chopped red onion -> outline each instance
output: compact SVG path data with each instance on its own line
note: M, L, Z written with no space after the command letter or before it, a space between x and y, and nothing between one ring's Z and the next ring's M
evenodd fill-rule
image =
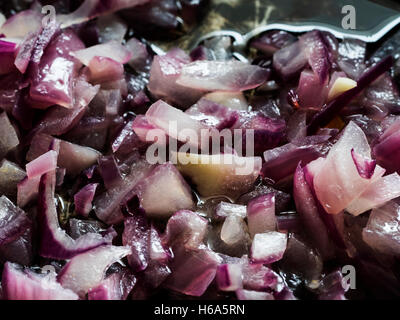
M363 157L371 159L371 151L366 137L362 130L353 122L350 122L343 132L340 138L331 149L327 157L319 167L317 172L314 173L314 185L316 194L321 204L328 213L335 214L340 212L344 209L367 189L371 183L380 179L385 171L377 165L370 180L363 178L359 173L352 157L351 150ZM329 188L325 187L328 180L329 182Z
M177 80L181 73L182 67L191 62L190 57L187 56L185 52L179 49L174 49L162 56L155 56L151 68L148 88L153 96L159 99L162 99L171 104L184 108L188 108L201 98L200 97L205 93L200 90L185 87L177 83Z
M247 111L249 106L248 102L247 101L242 92L232 92L220 91L217 91L206 94L203 98L205 99L216 103L221 104L231 109Z
M358 198L353 201L347 206L346 211L354 215L358 215L371 209L379 207L387 202L400 196L400 177L397 173L393 173L373 182Z
M152 261L156 261L163 264L166 264L171 257L171 256L170 252L166 249L163 243L160 235L158 231L154 226L155 225L151 225L149 240L149 254L150 258Z
M150 255L149 251L150 235L150 227L146 217L143 213L137 212L131 217L125 219L124 224L124 231L122 237L122 241L125 246L129 246L131 250L130 254L128 256L128 261L130 266L135 272L139 272L145 270L149 263Z
M128 61L129 65L137 71L146 71L147 68L150 64L150 60L151 58L148 52L146 45L141 42L135 38L131 38L127 43L126 46L128 49L132 54L132 56L129 62Z
M97 24L99 31L99 43L106 43L110 41L116 41L120 43L122 42L126 34L128 29L126 24L116 15L110 14L111 15L102 16L97 20Z
M8 197L12 200L16 199L17 195L17 186L20 181L26 177L25 171L21 169L18 165L5 159L0 162L0 193Z
M64 288L72 290L81 297L84 297L89 290L98 286L104 279L107 270L113 263L117 262L129 254L130 250L128 247L120 247L109 245L101 246L84 253L79 254L72 258L63 268L57 277L58 280ZM96 265L96 269L92 267Z
M256 198L250 201L247 206L247 218L250 236L253 238L257 234L276 230L276 226L277 222L275 215L275 195L271 193L271 194L264 195Z
M46 153L40 156L26 165L26 171L28 178L32 178L39 177L48 172L54 170L57 166L57 164L58 152L54 151L55 150L51 150Z
M167 244L172 247L176 244L177 245L183 245L187 248L197 248L202 243L207 230L208 221L200 216L196 213L188 210L181 210L173 215L168 221L163 239L163 242Z
M400 207L395 201L390 201L378 208L372 210L367 226L362 230L362 238L366 243L377 251L391 255L398 255L400 249L399 232Z
M162 130L168 135L173 138L183 142L189 142L196 146L199 144L200 137L202 137L201 130L207 129L208 127L180 110L175 108L160 100L149 108L146 114L146 118L149 123ZM196 137L191 137L187 132L195 132L197 133Z
M268 71L260 67L232 60L230 61L197 61L183 66L181 73L177 81L177 84L194 89L206 91L233 91L231 92L243 91L255 88L267 81L269 75Z
M190 115L191 118L201 122L207 126L215 128L219 130L228 129L234 127L238 123L239 117L239 113L228 108L224 106L202 98L194 105L185 111L186 114Z
M0 116L0 159L4 158L7 154L9 152L19 145L19 139L16 130L12 124L11 123L5 111Z
M153 167L144 160L138 160L131 168L130 174L124 178L121 182L112 189L107 191L95 198L94 203L94 209L97 216L100 220L109 224L120 223L123 219L123 215L121 211L121 206L128 201L135 195L134 188L140 180L147 176Z
M77 193L74 195L74 199L75 209L77 213L86 217L88 217L88 216L92 209L92 202L94 198L98 184L89 184L84 187Z
M106 156L99 158L98 163L98 169L103 180L105 187L109 190L113 189L116 186L122 183L123 178L121 174L120 169L117 164L115 157L113 155L111 156Z
M91 83L95 84L99 84L108 82L112 81L116 81L124 77L124 68L122 64L112 59L107 57L103 57L95 56L90 61L88 65L88 76Z
M272 56L275 52L282 48L287 46L296 41L296 37L289 33L284 31L270 31L260 37L256 39L251 42L250 46L260 51L264 54L268 56Z
M216 276L216 280L219 290L224 291L234 291L238 290L242 288L242 266L238 263L236 264L222 264L218 266Z
M358 154L352 148L351 153L352 157L355 165L360 176L366 179L370 179L373 175L375 170L376 165L376 161L364 157Z
M32 31L38 30L41 26L42 19L42 15L38 12L34 10L26 10L18 13L12 16L1 26L0 30L0 34L1 34L8 38L23 38Z
M287 246L287 235L283 233L272 231L273 232L262 233L256 234L253 239L251 250L251 258L253 262L269 264L276 261L280 260L282 258Z
M56 104L70 109L74 107L74 83L77 72L80 66L70 53L84 47L80 39L75 35L73 31L66 31L56 37L50 42L45 51L35 72L32 76L32 84L30 88L30 96L34 101L31 107L43 109ZM60 69L64 71L60 73Z
M60 228L57 211L54 199L55 175L54 171L43 175L40 181L38 207L38 216L40 235L40 249L39 249L41 256L56 259L68 259L78 254L92 249L107 243L111 241L108 239L98 234L92 233L87 234L75 240L68 236L66 232Z
M3 195L0 198L0 246L11 242L15 240L24 233L27 229L31 227L32 223L30 219L26 213L22 210L14 205L8 198Z
M253 300L251 301L260 300L275 300L273 295L272 294L267 292L263 292L251 290L240 289L236 291L236 295L238 300Z
M299 103L302 108L307 108L318 109L322 107L326 103L328 95L328 78L326 78L326 81L321 83L320 78L313 72L309 70L304 70L300 76L299 84L297 90L297 94L299 99Z
M142 115L138 115L135 119L132 124L132 127L135 133L139 138L142 142L154 142L158 141L158 136L163 141L167 141L167 134L162 130L158 128L154 125L150 124L146 117ZM157 131L157 137L155 137L151 133L151 132L155 132L156 129ZM161 140L160 143L162 143Z
M75 24L80 24L100 16L106 15L120 10L133 7L144 4L151 0L85 0L76 11L68 14L58 16L57 20L61 22L63 28L69 27Z
M167 218L177 211L186 209L190 210L194 208L194 204L190 187L183 178L175 166L171 163L166 163L156 167L152 172L135 187L136 192L140 202L141 206L149 217L158 218ZM155 196L158 201L153 201Z
M116 272L109 276L104 280L96 287L89 289L88 294L88 300L125 300L136 283L136 278L131 274L127 270L122 272Z
M222 226L220 237L223 242L230 246L234 246L234 245L247 242L248 236L247 226L242 218L236 215L229 215L225 220Z
M222 220L232 215L234 215L244 219L247 215L247 210L246 206L237 204L230 203L222 201L217 206L215 210L215 216L218 220Z
M7 262L4 268L2 278L2 282L4 299L9 300L78 300L79 297L72 291L63 287L55 280L54 276L50 274L46 275L35 274L33 271L23 269L12 263Z
M249 190L258 177L261 169L261 157L240 157L233 154L228 154L204 155L176 153L178 164L178 168L184 176L188 176L196 186L200 194L205 197L212 196L225 195L235 199Z
M172 290L191 296L202 296L215 277L218 265L221 261L220 257L217 254L203 246L198 249L187 249L183 246L178 246L174 250L174 258L171 264L171 274L164 283L164 286Z
M13 71L16 51L16 45L15 43L2 40L0 40L0 59L2 63L0 66L0 75L8 74L9 73Z
M264 152L264 158L265 162L263 166L262 173L264 176L272 179L277 182L291 176L295 171L300 160L303 165L306 165L310 162L324 155L328 150L328 145L326 141L331 137L328 135L322 135L320 136L313 136L298 140L290 143Z

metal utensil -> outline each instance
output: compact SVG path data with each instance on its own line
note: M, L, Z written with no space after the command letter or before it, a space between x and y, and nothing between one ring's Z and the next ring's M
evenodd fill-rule
M216 36L229 36L234 39L233 44L235 52L243 52L250 40L268 30L282 30L296 33L300 33L316 29L330 32L338 38L354 38L369 42L375 42L379 40L400 23L400 3L388 0L378 0L374 1L368 0L211 0L211 7L203 22L188 34L176 41L155 44L165 50L175 46L190 50L206 39ZM343 29L343 20L347 14L342 11L345 6L353 6L355 13L355 29Z

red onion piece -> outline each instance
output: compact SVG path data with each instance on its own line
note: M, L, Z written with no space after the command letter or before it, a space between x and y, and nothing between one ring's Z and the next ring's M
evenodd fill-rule
M256 291L250 290L241 289L236 291L236 295L238 300L249 300L253 301L258 300L275 300L273 295L271 293L265 292Z
M282 233L277 232L273 232L261 233L255 235L253 239L251 250L251 258L253 262L269 264L276 261L280 260L282 258L287 246L287 235Z
M121 79L124 75L124 68L122 64L110 58L106 57L102 57L96 56L91 59L88 65L89 77L90 82L94 84L99 84L104 83Z
M238 122L239 118L239 112L231 110L229 108L203 98L194 105L184 112L189 115L194 119L200 121L207 126L216 128L216 129L220 130L232 128Z
M13 15L1 26L0 30L0 34L2 34L8 38L24 38L29 32L40 29L43 16L38 12L34 10L25 10Z
M261 233L272 231L275 231L277 222L275 215L275 194L268 194L256 198L250 201L247 206L247 218L250 236L253 238L256 234Z
M79 297L72 291L64 288L54 279L52 275L43 275L35 274L33 271L25 270L12 263L7 262L4 268L2 277L3 295L6 300L78 300Z
M95 198L94 203L95 208L94 209L97 216L100 220L109 224L120 223L123 219L123 215L121 211L121 206L135 195L134 188L140 180L147 176L152 169L152 166L143 160L139 160L132 166L130 174L123 179L120 184L119 184L112 189L107 191Z
M101 57L108 58L122 64L125 64L131 59L132 55L126 47L116 41L111 41L106 43L83 49L74 52L73 55L83 63L84 65L89 66L89 65L93 58L97 57Z
M175 245L183 245L187 248L195 248L199 247L202 243L207 230L208 221L200 216L196 213L188 210L181 210L173 215L168 221L165 232L163 238L163 242L168 245L172 247Z
M255 88L267 81L269 74L267 70L257 66L246 64L247 63L231 60L233 61L197 61L183 66L181 73L177 81L177 84L194 89L206 91L233 91L231 92L243 91Z
M15 240L24 233L27 229L31 227L32 223L30 219L24 211L14 205L8 198L3 195L0 198L0 246L11 242Z
M19 139L16 130L12 124L11 123L5 111L0 116L0 159L4 158L7 154L9 152L19 145Z
M144 4L151 0L85 0L77 10L71 13L63 15L59 15L56 20L61 21L63 29L69 27L75 24L80 24L100 16L106 15L120 10L133 7Z
M132 56L129 62L128 62L131 67L140 72L143 71L149 71L147 70L146 70L150 64L151 58L147 50L147 48L145 44L135 38L131 38L126 44L127 49L132 53Z
M131 273L127 271L123 271L114 273L101 282L97 287L89 289L88 294L88 300L125 300L136 283L136 279Z
M223 220L228 217L232 215L235 215L244 219L247 215L247 210L246 206L237 204L230 203L222 201L217 206L215 210L215 218L219 220Z
M30 149L27 155L27 160L32 161L46 152L51 141L55 140L57 144L60 143L60 150L58 158L58 166L66 169L68 174L74 176L96 163L101 154L97 151L93 149L81 146L59 139L55 139L48 135L42 134L36 134L32 140Z
M88 216L92 209L92 202L94 198L98 184L89 184L84 187L77 193L74 195L74 199L75 209L77 213L86 217L88 217Z
M65 31L53 39L49 44L40 60L37 67L32 76L32 84L30 88L30 97L34 100L33 107L42 109L56 104L70 109L74 107L74 83L76 75L81 64L77 62L70 53L84 47L84 45L73 31Z
M94 233L89 233L75 240L68 236L66 232L60 228L59 224L57 211L54 199L55 177L55 172L44 174L40 181L39 191L38 212L38 216L40 235L40 247L39 251L41 256L56 259L68 259L78 254L82 253L110 242L111 240Z
M360 93L369 85L372 83L383 74L389 70L393 64L393 57L389 56L373 66L362 75L357 82L357 86L354 88L345 92L339 96L323 108L320 112L316 114L308 125L307 131L309 135L310 134L314 133L317 129L326 125L347 105Z
M139 138L142 142L154 142L158 141L158 136L163 141L167 141L167 135L164 131L149 123L145 116L141 115L138 115L135 119L132 124L132 127L135 133ZM157 137L155 137L153 133L157 132ZM162 143L161 141L158 142Z
M137 118L126 123L126 124L119 133L114 140L112 144L112 150L114 154L123 154L123 155L131 153L133 149L134 150L143 146L144 145L140 140L139 136L135 133L134 128L134 124Z
M300 73L303 68L307 65L307 57L299 40L292 44L288 45L277 51L275 53L273 57L273 65L274 69L278 74L282 80L287 81L293 78Z
M149 123L162 130L168 135L173 138L183 142L189 142L197 147L201 136L201 131L208 128L208 127L180 110L175 108L160 100L153 104L148 110L146 114L146 118ZM196 137L191 137L187 132L195 132L197 133Z
M252 41L250 46L260 51L264 54L268 56L272 56L275 52L282 48L287 46L296 41L296 37L289 33L284 31L270 31L263 35L259 38Z
M358 215L371 209L379 207L387 202L400 196L400 177L397 173L393 173L373 182L360 196L347 206L346 211L354 215Z
M220 236L223 242L230 246L235 246L235 245L248 242L248 233L247 226L242 218L236 215L229 215L225 220L222 226Z
M2 75L7 74L13 71L16 52L16 45L15 43L2 40L0 40L0 58L2 62L1 66L0 67L0 75Z
M57 277L58 280L64 288L69 289L77 293L80 297L84 297L89 290L98 286L104 279L107 270L113 263L117 262L129 254L130 250L128 247L120 247L109 245L105 245L75 256L65 265ZM96 269L92 267L96 265Z
M352 148L351 153L352 157L355 164L358 172L360 176L366 179L370 179L373 175L375 170L376 165L376 161L366 158L363 157L358 154Z
M316 201L313 196L311 189L306 180L303 169L299 163L294 176L293 194L297 210L304 225L306 233L310 236L313 245L317 248L324 258L332 257L334 253L332 244L323 220L319 215ZM318 233L314 231L318 229Z
M217 254L203 246L198 249L187 250L184 246L178 246L174 250L174 258L171 264L171 268L172 272L163 285L172 290L191 296L202 296L214 279L216 274L217 267L221 260Z
M249 105L247 101L242 92L232 92L220 91L216 91L207 94L203 97L204 99L215 102L215 103L223 105L231 109L238 110L247 110Z
M28 178L32 178L39 177L48 172L54 170L57 166L57 164L58 152L54 151L55 150L51 150L46 153L40 156L26 165L26 170Z
M186 209L191 210L194 206L191 189L174 165L171 163L167 163L158 166L144 179L135 187L141 206L149 217L158 218L167 218L177 211ZM155 196L158 201L153 201Z
M216 280L219 290L224 291L235 291L241 289L243 285L242 282L242 266L238 263L236 264L222 264L218 266L216 276Z
M148 88L153 96L159 99L163 99L167 102L182 108L188 108L201 98L204 93L203 91L194 89L187 88L177 83L177 80L181 73L182 67L191 62L190 57L187 56L185 52L179 49L174 49L162 56L155 56L151 67Z
M109 190L116 186L117 185L121 184L123 178L122 177L121 173L114 156L105 156L98 159L98 168L101 175L102 176L105 187Z
M56 135L58 136L66 133L80 121L84 115L87 107L99 91L100 86L92 86L87 81L82 78L78 78L75 82L73 92L74 106L71 110L60 106L53 106L47 110L42 120L38 123L34 129L34 133L38 132L51 135Z
M395 171L400 172L399 160L399 143L400 135L398 131L400 127L400 121L395 121L384 133L379 139L378 143L374 146L373 153L377 160L378 164L382 166L387 169L389 174Z
M149 248L150 259L161 263L166 264L171 257L170 253L165 247L162 242L161 236L160 235L156 228L152 224L150 231L150 237L149 239L150 243Z
M361 156L370 159L371 157L371 151L366 137L364 133L354 122L350 122L344 130L340 138L331 149L327 157L319 167L317 172L314 173L314 185L316 194L321 204L328 213L335 214L339 213L366 190L371 183L381 178L385 170L377 166L371 179L366 179L360 176L351 154L352 149ZM328 180L330 188L325 187Z
M189 177L196 186L201 196L207 197L224 195L233 199L237 199L241 195L249 191L258 177L261 169L261 157L240 157L230 153L210 155L200 154L202 155L193 154L179 153L173 155L177 157L178 163L178 168L183 175Z
M331 66L329 58L329 53L325 43L324 38L322 32L318 30L314 30L303 35L298 39L302 46L308 60L308 64L309 64L313 71L318 77L321 83L327 83L329 80L329 74Z
M362 238L367 244L379 252L397 256L400 251L399 234L399 219L400 207L395 201L390 201L379 208L373 209L369 218L367 226L362 230Z
M130 266L135 272L139 272L145 270L149 263L150 255L149 250L150 226L145 215L141 212L137 212L134 216L125 219L124 224L124 231L122 237L122 241L125 246L129 246L131 251L128 257L128 261Z
M241 260L242 267L243 273L243 283L244 289L260 291L267 291L276 290L282 280L278 274L277 274L271 269L260 263L253 263L249 260L247 256L243 256Z
M17 195L17 186L20 181L26 177L26 173L16 164L5 159L0 162L0 193L6 196L12 200L16 199Z
M299 84L297 89L297 93L299 100L300 106L303 108L315 108L319 109L326 103L328 96L328 83L329 77L326 78L325 82L321 82L320 78L313 72L309 70L303 70L300 76Z
M302 139L264 152L264 158L265 162L263 166L262 173L265 177L271 178L275 181L280 181L290 176L294 173L299 162L300 162L304 165L324 155L328 150L327 140L331 137L328 135L323 135L319 136L313 136Z

